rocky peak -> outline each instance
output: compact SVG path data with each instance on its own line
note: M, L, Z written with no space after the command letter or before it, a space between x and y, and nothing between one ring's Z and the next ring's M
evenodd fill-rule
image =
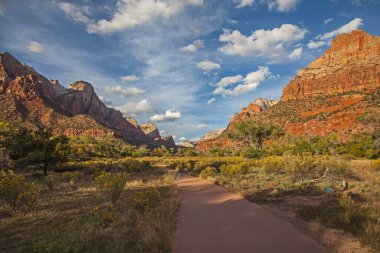
M136 127L139 127L138 123L136 119L132 117L125 117L126 120L131 124Z
M211 131L207 133L202 137L201 141L205 141L214 139L218 137L227 129L223 128L220 128L222 129L218 129Z
M258 106L263 110L264 110L278 103L280 101L274 100L269 100L261 98L258 98L252 103Z
M338 94L353 91L368 89L375 89L380 87L380 37L371 35L361 30L357 30L350 33L338 35L333 41L331 47L325 51L323 55L311 63L305 68L299 71L295 77L290 83L286 85L281 98L282 101L297 99L304 99L317 96Z
M156 125L152 122L147 122L149 123L145 123L140 126L141 130L147 135L151 138L154 139L161 138L159 131Z
M68 90L75 91L81 91L88 94L93 94L95 92L93 87L90 83L83 81L77 81L72 84L69 85Z

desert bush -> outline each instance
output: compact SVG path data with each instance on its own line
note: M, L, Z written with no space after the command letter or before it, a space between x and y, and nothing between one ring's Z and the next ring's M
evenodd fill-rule
M41 187L37 184L33 183L28 183L24 185L23 191L21 191L17 199L18 206L23 209L28 209L35 205L39 198L40 188Z
M372 221L368 221L368 222L365 227L363 234L361 236L362 241L366 244L371 246L373 252L380 252L380 217L379 219Z
M177 174L175 173L167 173L167 175L166 173L162 179L162 183L166 185L174 184L177 177Z
M39 187L34 184L26 182L25 177L16 174L11 170L7 171L3 170L0 173L0 198L3 203L12 207L20 206L21 207L29 207L33 205L38 199L39 191Z
M207 168L201 171L199 175L201 177L205 179L211 178L215 178L218 174L218 171L213 167L207 167Z
M371 167L374 171L379 172L380 170L380 159L376 159L378 160L373 160L371 163Z
M157 205L150 209L150 212L141 213L141 215L138 219L137 226L139 233L139 235L147 249L146 253L147 252L153 252L162 253L171 251L171 244L172 232L174 228L176 219L176 213L179 203L179 194L177 189L173 189L169 191L169 196L164 199L160 200L162 204ZM157 199L157 193L155 193Z
M327 160L326 168L328 169L328 172L326 176L327 176L333 179L343 179L348 173L350 169L350 163L346 159L335 157L328 157Z
M137 192L133 200L132 205L134 208L140 212L145 212L150 210L154 207L158 206L160 203L162 199L160 192L155 188L153 187L148 187Z
M272 157L267 157L261 160L262 166L263 171L266 173L279 173L285 170L285 163L283 157L271 156Z
M246 149L240 154L244 157L247 158L260 158L264 156L265 154L265 150L259 149L254 147L250 147Z
M240 176L243 175L247 174L248 170L249 170L249 166L247 162L241 162L243 163L233 164L223 165L220 167L221 175L228 177Z
M319 170L317 165L316 158L310 154L306 153L302 154L304 155L290 156L286 156L284 157L285 165L287 170L293 177L295 179L299 181L306 179L310 179L318 177L321 175L320 170Z
M97 185L99 189L107 194L110 198L113 203L116 203L120 197L120 196L124 189L124 187L127 181L128 175L129 174L117 172L119 173L102 172L99 176L98 175L95 179Z

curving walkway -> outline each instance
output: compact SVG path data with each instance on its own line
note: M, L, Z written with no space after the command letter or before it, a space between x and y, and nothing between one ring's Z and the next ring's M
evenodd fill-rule
M289 223L277 217L255 204L250 202L235 194L229 192L225 189L210 182L205 180L184 175L180 175L178 182L182 195L178 224L173 239L173 253L222 253L226 252L243 253L248 252L269 253L319 253L326 252L321 246L311 239L297 230Z

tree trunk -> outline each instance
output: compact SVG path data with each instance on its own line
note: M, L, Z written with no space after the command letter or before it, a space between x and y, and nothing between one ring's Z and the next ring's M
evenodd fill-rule
M48 175L47 171L48 173L48 163L45 162L43 165L44 175L47 176Z

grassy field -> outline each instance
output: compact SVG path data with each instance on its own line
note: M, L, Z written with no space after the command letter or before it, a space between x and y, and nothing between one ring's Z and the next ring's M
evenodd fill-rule
M5 205L0 206L0 252L166 252L170 251L170 238L174 225L179 198L179 193L174 182L175 176L167 173L167 170L150 167L147 162L141 164L133 160L121 160L112 162L112 169L108 161L103 162L99 161L87 161L82 169L76 171L51 173L46 178L39 173L29 174L24 174L25 180L18 181L19 187L32 186L37 189L37 200L30 196L27 203L22 202L20 197L26 194L19 191L19 197L15 206ZM18 190L16 180L9 184L12 176L2 174L2 190L14 195ZM139 169L129 167L133 161L133 166L140 165ZM77 162L76 166L80 168L83 164ZM67 164L68 169L74 164ZM4 181L8 177L8 184Z
M9 171L2 171L0 178L0 195L2 199L0 210L0 252L169 252L179 201L179 193L175 183L175 174L169 172L174 170L205 178L232 191L240 194L249 200L259 204L293 223L297 227L317 240L332 252L348 252L341 246L351 247L350 252L378 252L380 239L380 172L378 160L349 160L339 157L304 154L300 155L271 156L259 159L249 159L241 157L148 157L115 159L107 158L98 158L85 161L72 161L59 164L46 177L40 171L24 170L13 174ZM308 231L302 227L306 224L321 224L318 229L333 235L328 240L319 238L321 232L316 233L316 229ZM327 197L326 188L331 188L332 192Z

